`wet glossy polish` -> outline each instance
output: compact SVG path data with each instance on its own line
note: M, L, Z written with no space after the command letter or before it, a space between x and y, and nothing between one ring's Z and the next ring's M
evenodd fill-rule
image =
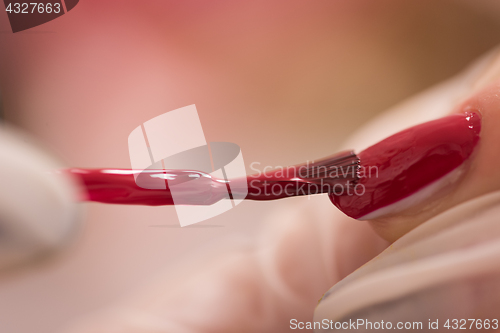
M360 175L358 186L364 186L364 191L362 195L342 195L330 194L331 201L348 216L359 219L372 212L395 203L415 193L446 175L458 167L469 158L478 142L481 125L480 114L474 113L452 115L409 128L385 139L358 154L361 162Z
M61 171L71 175L81 183L82 189L81 200L115 204L128 204L149 205L153 206L160 205L173 205L174 203L170 192L165 190L152 190L138 186L136 182L133 170L115 169L83 169L74 168ZM162 170L155 173L160 175L164 173Z
M338 194L351 184L357 179L356 173L359 163L359 159L352 151L345 151L314 162L275 170L237 179L226 180L213 177L209 174L203 172L191 170L153 170L97 169L80 169L74 168L61 171L69 174L78 180L82 186L82 200L114 204L143 205L157 206L174 204L174 198L171 189L175 191L175 204L189 205L210 205L230 196L235 199L266 200L274 200L289 197L334 192Z

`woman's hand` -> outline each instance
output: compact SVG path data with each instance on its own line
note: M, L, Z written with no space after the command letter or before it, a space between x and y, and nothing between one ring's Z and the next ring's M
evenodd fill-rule
M500 196L495 194L484 199L480 196L500 189L500 175L497 171L500 160L500 132L496 129L500 123L500 86L498 82L500 55L495 51L463 74L428 91L395 108L365 128L346 145L362 149L390 134L417 123L454 113L474 109L482 115L481 140L465 175L446 196L432 199L432 209L420 211L412 210L370 221L371 226L384 238L397 241L377 258L362 266L386 248L389 243L378 237L366 223L349 219L329 204L327 197L289 199L290 205L270 218L269 225L257 244L245 247L223 246L217 260L192 260L183 268L171 269L137 296L107 312L79 324L71 332L287 332L295 325L310 322L313 309L324 292L333 285L316 310L315 321L357 319L361 314L372 320L397 320L420 321L426 326L428 319L488 317L498 310L498 273L495 260L500 256L500 247L496 245L500 230L495 222ZM382 130L376 122L384 122ZM354 274L348 275L361 266Z

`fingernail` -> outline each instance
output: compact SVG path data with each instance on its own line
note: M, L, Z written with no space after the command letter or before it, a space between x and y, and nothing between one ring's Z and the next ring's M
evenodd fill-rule
M340 196L331 194L330 199L339 209L349 216L358 219L371 219L386 214L390 209L381 210L411 196L435 183L459 167L469 158L478 142L481 125L481 120L478 112L452 115L412 127L395 134L362 151L358 154L361 164L360 177L356 194Z

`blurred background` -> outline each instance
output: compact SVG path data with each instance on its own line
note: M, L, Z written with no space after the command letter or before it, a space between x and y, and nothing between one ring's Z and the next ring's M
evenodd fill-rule
M31 135L68 166L93 168L104 167L130 168L127 141L129 133L140 124L160 114L195 103L208 141L229 141L241 146L248 173L251 162L260 162L260 166L286 166L332 154L350 133L385 109L433 84L451 76L500 41L500 4L492 0L384 0L246 1L86 0L62 17L32 29L12 34L6 14L0 14L0 85L4 121L20 128ZM54 332L73 320L119 300L191 252L201 250L222 239L252 239L261 227L263 218L271 211L291 203L287 200L272 202L245 202L229 212L188 228L179 228L174 207L137 207L85 204L84 224L69 250L54 259L0 274L0 332L43 333Z

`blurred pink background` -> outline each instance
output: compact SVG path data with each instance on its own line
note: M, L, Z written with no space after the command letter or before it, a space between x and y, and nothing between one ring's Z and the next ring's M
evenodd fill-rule
M195 103L208 141L228 141L240 144L247 167L255 161L263 165L284 166L330 155L353 130L396 102L450 76L500 41L500 8L491 1L416 0L406 1L391 0L261 1L129 1L85 0L63 17L29 30L12 35L6 14L0 14L0 87L6 119L36 137L67 165L77 167L130 167L127 143L128 134L141 123L162 113ZM203 249L223 238L252 238L259 230L263 217L273 210L288 205L286 201L271 202L245 202L237 208L191 228L178 228L174 207L135 207L86 204L85 222L80 234L67 252L50 261L16 271L4 272L0 278L0 332L37 333L54 332L73 320L119 300L195 248Z

